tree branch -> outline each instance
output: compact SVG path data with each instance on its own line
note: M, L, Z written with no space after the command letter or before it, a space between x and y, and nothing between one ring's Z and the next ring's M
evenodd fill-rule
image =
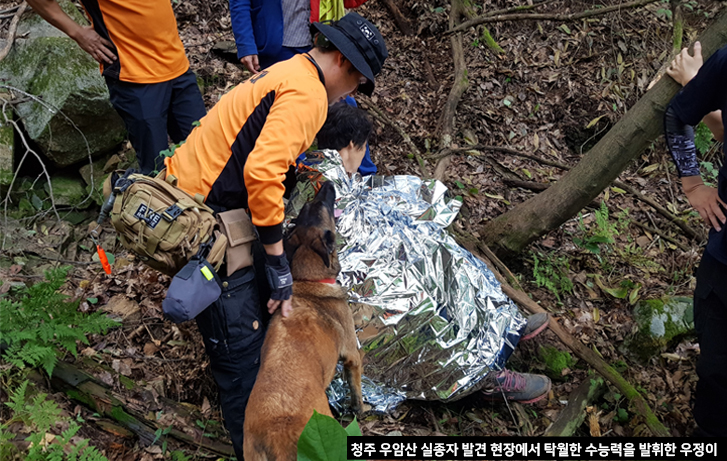
M16 31L20 18L24 12L27 6L27 4L24 0L18 7L11 21L8 32L7 41L3 49L0 50L0 61L2 61L9 53L13 45Z
M649 205L670 222L677 226L690 238L699 241L703 241L705 237L702 233L696 231L683 220L679 218L660 205L654 200L644 195L633 187L621 181L616 180L611 183L615 186L625 190L641 201ZM483 145L478 145L460 148L450 149L441 152L429 158L436 159L448 155L472 151L497 151L512 155L530 159L537 162L569 171L571 167L567 165L522 152L508 147ZM539 186L527 185L516 185L516 186L534 190ZM543 190L548 187L544 187L537 190ZM681 249L684 245L678 245Z
M658 1L659 0L635 0L631 2L598 9L582 11L578 13L564 14L531 13L529 14L503 14L494 16L484 15L461 24L448 30L445 34L450 34L462 31L474 26L485 23L510 21L519 20L538 20L561 21L572 21L587 17L595 16L605 14L630 8L634 8Z

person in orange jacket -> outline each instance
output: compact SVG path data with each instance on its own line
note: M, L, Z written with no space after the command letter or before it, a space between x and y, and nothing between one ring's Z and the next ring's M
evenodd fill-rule
M161 168L162 162L158 153L169 148L168 135L175 144L186 138L196 121L206 114L205 108L195 75L192 71L177 29L176 19L169 0L80 0L93 24L89 27L83 27L72 20L61 8L56 0L27 0L30 5L41 17L76 41L81 48L98 61L109 91L111 103L124 121L142 173L146 174Z
M212 372L218 385L223 413L238 459L242 459L242 431L246 404L257 374L267 318L264 305L270 315L279 308L285 318L292 310L292 278L283 249L284 180L300 154L309 147L326 120L328 106L357 91L370 95L374 88L374 78L380 71L388 54L383 38L374 25L356 13L350 13L333 24L313 24L317 33L313 50L267 68L225 94L192 131L185 142L166 161L167 173L177 177L179 187L192 195L200 194L205 197L205 203L218 212L235 209L247 209L258 234L259 244L254 244L254 266L241 269L222 279L222 296L196 318L210 358ZM270 296L265 291L265 278L269 284Z

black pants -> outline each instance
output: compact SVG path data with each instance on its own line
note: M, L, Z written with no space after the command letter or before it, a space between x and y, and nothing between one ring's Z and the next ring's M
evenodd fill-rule
M702 257L696 276L697 283L694 296L694 314L695 326L700 346L700 355L697 365L698 380L694 408L694 416L699 428L695 435L722 437L727 436L727 373L727 267L705 251Z
M107 77L106 81L110 95L110 101L125 123L131 143L135 149L141 172L146 174L163 168L163 160L158 153L169 148L168 137L176 144L187 138L193 127L193 122L200 120L206 112L194 73L189 69L187 72L176 78L166 82L147 84L130 83Z
M238 460L243 460L243 429L246 405L259 370L261 350L269 317L265 305L269 298L269 290L265 277L263 247L256 241L253 247L255 266L241 269L228 277L221 277L223 285L221 297L197 317L197 324L204 341L206 350L210 358L211 370L218 387L223 416Z

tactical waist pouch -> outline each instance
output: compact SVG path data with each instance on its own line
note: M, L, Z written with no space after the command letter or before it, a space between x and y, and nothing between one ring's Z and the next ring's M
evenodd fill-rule
M104 184L104 192L113 192L115 196L111 213L111 220L122 245L151 267L171 276L180 271L192 257L196 256L203 245L210 246L207 258L212 267L219 268L227 245L227 238L215 230L217 222L212 210L204 204L202 196L194 198L176 186L176 179L172 176L167 177L164 170L155 178L127 171L121 178L114 172L109 178L116 175L116 179L107 179L108 184Z
M206 259L195 256L174 276L162 305L165 317L176 323L181 323L193 319L219 298L221 294L221 283L219 277L214 269Z

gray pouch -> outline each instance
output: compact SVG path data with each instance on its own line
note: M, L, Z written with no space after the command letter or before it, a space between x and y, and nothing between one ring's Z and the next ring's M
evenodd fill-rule
M176 323L181 323L193 319L218 299L221 294L221 282L217 273L206 259L195 256L174 276L162 305L165 317Z

